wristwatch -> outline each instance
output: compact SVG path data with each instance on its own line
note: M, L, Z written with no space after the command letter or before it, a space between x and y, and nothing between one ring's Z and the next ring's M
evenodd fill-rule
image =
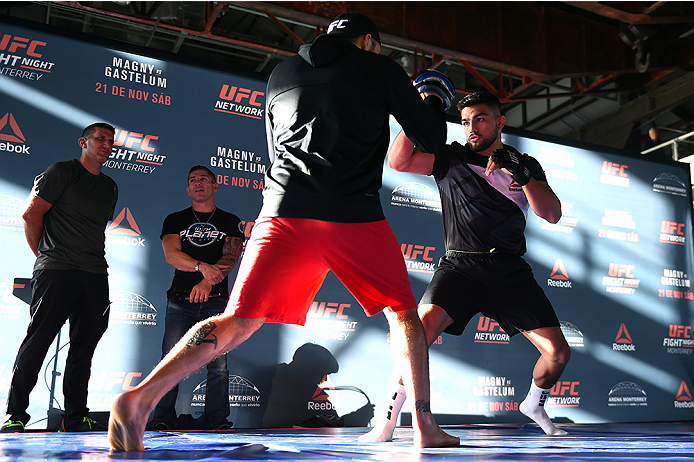
M195 272L199 272L199 268L201 263L201 261L197 261L196 265L195 266Z

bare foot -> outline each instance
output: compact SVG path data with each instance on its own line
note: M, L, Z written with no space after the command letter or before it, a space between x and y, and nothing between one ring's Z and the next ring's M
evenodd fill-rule
M392 429L389 431L385 428L374 427L371 431L365 434L361 435L358 439L359 442L391 442L393 437L393 431Z
M146 423L146 412L143 417L139 412L139 408L137 401L132 392L126 392L117 396L113 401L109 421L109 427L108 436L109 444L112 449L126 451L144 451L143 440L144 431Z
M415 432L414 441L415 447L426 448L454 447L460 445L460 438L445 433L442 429L437 426L437 427L433 432L429 431L422 433Z
M429 412L415 412L415 422L413 422L414 438L414 443L415 447L426 448L449 447L460 445L460 438L450 435L443 431L435 421L433 415Z

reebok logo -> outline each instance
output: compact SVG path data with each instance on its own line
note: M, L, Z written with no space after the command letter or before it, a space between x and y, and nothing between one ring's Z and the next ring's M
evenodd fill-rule
M26 143L26 139L18 125L13 115L8 112L0 120L0 140L22 143ZM8 123L9 123L9 127L12 131L12 135L6 134L8 133L3 133Z
M557 259L547 282L548 287L555 287L568 289L572 289L572 284L570 280L567 272L561 259Z
M624 323L622 323L619 328L617 335L613 344L613 351L628 351L632 352L636 349L633 343L630 335Z
M674 403L674 407L680 409L690 409L694 408L694 402L690 391L685 381L682 381L679 387Z
M214 111L243 116L255 119L262 119L264 115L264 108L263 110L265 92L224 84L221 89L219 95L219 99L215 104Z
M123 245L141 247L145 247L145 239L141 236L141 232L129 208L124 207L108 227L106 231L107 233L106 243L111 243L119 245Z
M683 381L682 381L678 390L676 398L677 401L692 401L693 399L691 393L688 388L687 384Z
M632 340L630 335L624 323L622 323L618 331L615 341L617 343L623 344L628 343L632 343Z
M3 142L0 142L0 151L3 151L29 155L30 147L25 145L26 139L15 119L12 113L7 112L0 120L0 141L7 141L7 143Z
M336 390L335 386L327 375L325 375L321 383L318 385L311 398L307 403L307 411L336 411L337 403L331 402L331 397L325 390ZM332 398L333 400L338 399L338 397L335 393Z

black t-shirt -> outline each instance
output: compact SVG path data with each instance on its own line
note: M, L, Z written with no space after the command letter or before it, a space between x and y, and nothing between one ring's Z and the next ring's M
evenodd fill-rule
M177 234L180 238L182 251L195 259L206 263L213 264L219 260L223 254L224 241L228 237L237 237L244 238L241 220L235 215L218 208L210 213L194 212L190 206L189 208L168 215L164 221L160 238L170 234ZM187 272L176 269L172 283L171 289L189 293L191 289L203 279L203 274L196 272ZM213 286L210 294L219 294L228 299L228 276L221 282Z
M52 269L63 270L80 270L102 274L107 273L108 267L105 256L105 231L108 221L112 219L118 196L118 189L115 181L103 173L94 176L76 159L54 163L35 178L32 193L53 205L43 217L43 229L38 248L39 255L34 263L34 270Z
M445 147L443 156L437 156L432 174L437 182L441 199L443 224L446 249L470 252L499 252L523 256L526 250L524 233L529 205L523 189L506 173L499 168L486 177L485 173L488 157L474 152L466 145L455 142ZM522 164L529 169L532 177L540 181L546 181L546 176L538 161L527 154L522 154Z

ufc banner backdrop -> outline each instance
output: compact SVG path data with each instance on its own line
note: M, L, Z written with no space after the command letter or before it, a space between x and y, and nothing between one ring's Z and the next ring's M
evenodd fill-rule
M89 410L107 412L114 397L140 383L160 359L166 309L166 294L175 270L165 261L159 236L165 216L191 205L185 189L190 166L206 165L218 176L217 206L240 217L248 238L260 208L265 173L269 165L264 124L266 76L196 65L114 42L94 44L93 38L66 36L54 30L0 21L0 337L0 410L4 410L15 356L30 319L24 284L31 278L34 256L26 243L21 216L35 177L54 162L80 157L78 140L85 125L101 120L117 128L113 151L102 171L118 182L119 200L105 236L111 300L109 328L96 349L89 388ZM681 421L694 419L694 292L691 287L692 255L692 198L687 165L657 163L590 146L580 146L507 129L504 142L539 159L562 205L563 218L552 225L529 212L527 230L528 260L540 285L552 301L573 356L545 405L549 415L559 422ZM348 426L367 426L385 398L393 360L385 316L366 317L358 303L331 273L310 307L305 327L268 324L228 356L230 419L239 429L299 425L315 416L341 417ZM510 339L494 320L478 315L459 337L443 334L431 347L432 409L440 423L527 422L517 408L527 392L538 351L520 335ZM387 217L400 242L415 297L419 299L444 253L440 199L432 177L398 173L385 167L381 199ZM30 399L31 429L47 428L47 410L62 410L62 375L69 341L67 325L49 351ZM205 368L181 383L176 411L199 419L205 407ZM460 124L450 122L449 141L465 142ZM400 422L409 423L410 402ZM393 120L392 136L400 130Z

